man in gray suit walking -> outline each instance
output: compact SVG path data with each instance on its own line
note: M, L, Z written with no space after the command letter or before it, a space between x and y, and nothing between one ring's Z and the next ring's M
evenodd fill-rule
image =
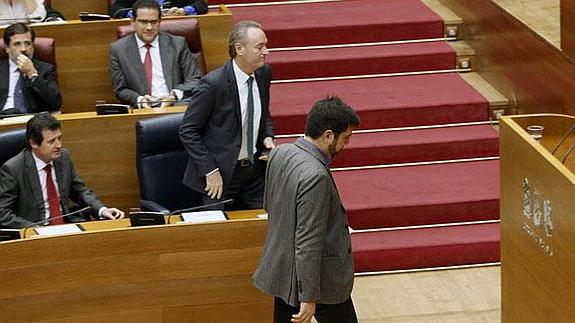
M170 106L174 100L181 100L190 95L193 87L197 85L202 75L196 59L189 49L185 38L159 32L161 20L161 8L155 0L138 0L133 7L134 16L132 20L132 25L136 31L134 34L115 41L110 48L110 59L109 66L113 87L118 99L124 103L140 107Z
M313 316L319 323L334 322L341 323L358 322L351 297L354 276L351 243L345 211L329 169L330 160L348 144L353 130L359 126L359 115L337 97L329 97L315 103L308 115L304 137L291 144L281 145L272 150L266 173L264 205L269 217L268 233L259 265L253 277L255 286L266 293L274 295L274 322L310 322Z

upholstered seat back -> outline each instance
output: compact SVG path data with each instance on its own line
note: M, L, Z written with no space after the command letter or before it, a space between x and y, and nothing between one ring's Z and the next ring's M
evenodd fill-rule
M136 155L141 198L143 200L153 201L171 211L201 205L201 196L196 192L190 189L182 183L183 176L187 163L188 156L182 145L178 133L183 113L139 120L136 124Z
M185 37L190 50L197 58L198 63L204 74L206 71L202 47L200 33L199 24L197 20L192 18L184 18L180 19L162 19L160 26L160 31L174 35ZM130 25L123 25L117 27L118 38L122 38L133 33L136 30Z
M26 147L26 131L24 127L20 129L16 129L4 131L0 132L0 165L2 165L8 160L19 153L23 149Z

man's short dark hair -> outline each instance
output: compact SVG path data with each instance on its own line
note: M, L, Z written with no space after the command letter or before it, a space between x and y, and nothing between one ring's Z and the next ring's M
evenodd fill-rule
M26 131L27 146L30 148L29 140L31 139L38 145L42 144L43 138L42 132L45 130L51 130L53 131L61 128L61 123L48 112L44 112L37 114L33 117L27 122Z
M160 19L161 17L161 8L157 1L155 0L137 0L132 7L133 20L137 18L137 11L144 8L157 10L159 14Z
M35 33L32 28L21 22L17 22L8 26L4 31L3 37L4 43L6 47L10 44L10 41L11 37L17 34L25 34L29 32L30 31L32 43L35 39Z
M253 28L263 29L262 28L261 24L257 23L258 22L248 20L244 20L237 23L229 34L228 45L229 54L231 58L235 58L237 55L235 48L235 43L242 43L246 41L247 37L247 33L248 29Z
M315 139L319 138L325 131L329 130L333 131L336 137L347 130L350 127L359 127L360 119L357 113L337 96L327 96L329 97L316 102L313 106L307 117L305 132L305 135Z

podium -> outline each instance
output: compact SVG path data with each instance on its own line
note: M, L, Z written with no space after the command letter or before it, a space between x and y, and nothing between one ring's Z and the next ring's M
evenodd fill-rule
M500 203L501 225L501 254L502 322L572 322L575 318L575 153L570 154L570 148L575 148L575 129L570 135L566 135L575 123L575 117L562 115L543 114L502 117L500 127L501 198ZM539 125L544 127L543 136L540 142L530 137L526 130L529 125Z
M245 220L246 214L230 212L229 217L238 219L220 222L193 224L179 224L143 227L129 227L128 219L84 223L85 233L14 240L0 243L0 322L124 322L272 322L273 298L262 293L253 286L251 276L257 265L267 230L267 221L255 218Z

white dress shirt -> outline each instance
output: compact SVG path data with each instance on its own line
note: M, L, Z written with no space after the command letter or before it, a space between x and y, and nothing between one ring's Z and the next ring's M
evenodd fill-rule
M261 116L261 102L259 93L259 89L257 85L256 79L254 74L248 75L241 70L233 59L233 66L239 95L241 111L242 136L240 152L238 160L244 159L248 157L247 144L247 111L248 89L248 79L251 75L254 79L252 88L253 94L254 111L253 128L253 152L256 153L256 144L258 136Z
M19 79L21 74L17 66L12 60L13 59L8 59L9 63L9 72L10 70L9 81L8 94L7 99L4 106L2 110L10 109L14 108L14 93L16 85Z
M33 19L32 22L39 22L45 19L46 15L46 10L44 6L44 0L35 0L36 4L36 9L32 12L28 12L26 5L25 0L14 0L12 5L9 4L9 0L0 0L0 20L1 18L0 25L8 25L14 22L26 22L32 18L40 18L38 19ZM4 19L6 19L15 19L11 22Z

